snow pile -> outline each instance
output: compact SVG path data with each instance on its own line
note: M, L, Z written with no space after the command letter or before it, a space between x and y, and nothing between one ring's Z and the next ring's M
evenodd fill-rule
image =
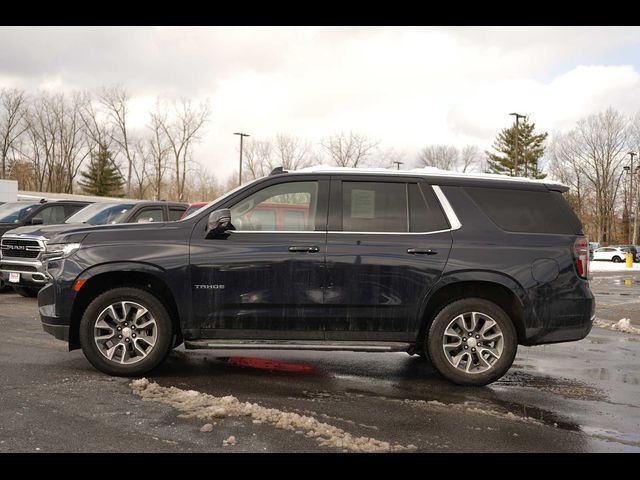
M616 263L609 261L589 261L589 272L622 272L626 271L631 272L635 272L640 271L640 263L634 263L632 268L627 268L624 261L620 263Z
M156 383L143 378L132 381L130 385L134 393L140 396L144 401L153 401L169 405L181 412L180 417L185 418L197 418L202 420L223 417L249 416L255 421L272 424L277 428L293 431L303 431L307 437L316 439L320 445L337 448L350 452L364 452L371 453L404 451L417 449L414 445L405 446L382 441L368 437L357 437L337 427L321 422L313 417L264 407L254 403L246 402L241 402L234 396L217 397L192 390L184 390L174 387L163 387Z
M612 323L597 319L594 319L593 326L600 328L623 332L628 333L636 334L640 334L640 328L631 325L630 319L626 318L622 318L618 322Z

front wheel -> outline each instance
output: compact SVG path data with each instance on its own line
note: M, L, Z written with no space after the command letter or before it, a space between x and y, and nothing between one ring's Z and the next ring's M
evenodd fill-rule
M442 309L433 320L426 339L426 347L432 362L437 369L445 378L460 385L481 386L494 382L503 376L511 367L517 351L517 336L515 328L508 315L497 305L492 302L478 298L469 298L453 302Z
M91 302L85 311L81 320L79 334L81 347L86 357L96 369L108 374L119 376L136 376L145 374L160 364L167 356L171 348L174 336L171 319L166 309L160 300L152 294L144 290L136 288L116 288L101 294Z

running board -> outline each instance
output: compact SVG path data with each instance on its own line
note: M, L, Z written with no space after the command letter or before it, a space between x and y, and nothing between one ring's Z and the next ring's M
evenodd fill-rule
M401 342L374 342L352 341L290 341L234 340L226 340L212 339L208 340L186 341L184 343L186 349L198 349L273 350L300 350L323 351L345 351L368 352L407 352L410 348L412 344Z

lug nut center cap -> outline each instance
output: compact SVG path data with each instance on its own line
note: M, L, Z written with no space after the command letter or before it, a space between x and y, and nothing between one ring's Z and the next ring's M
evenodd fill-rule
M127 327L125 327L124 329L123 327L122 333L123 337L127 338L131 337L132 332L131 328Z
M467 342L468 346L472 348L477 346L477 341L475 338L471 337L467 340Z

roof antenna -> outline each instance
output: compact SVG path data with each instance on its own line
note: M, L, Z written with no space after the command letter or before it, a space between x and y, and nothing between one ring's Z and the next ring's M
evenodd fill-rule
M284 170L282 166L274 168L271 172L269 176L281 174L288 173L288 172Z

